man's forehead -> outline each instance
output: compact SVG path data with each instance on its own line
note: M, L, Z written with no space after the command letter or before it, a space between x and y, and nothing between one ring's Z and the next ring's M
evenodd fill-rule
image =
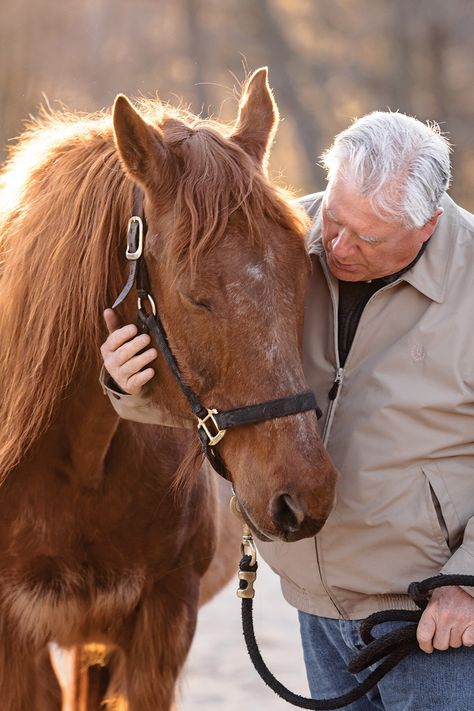
M399 239L408 230L403 225L392 220L385 220L377 214L368 197L360 193L353 183L347 180L333 180L328 185L324 195L323 208L327 213L329 218L348 227L357 234L378 237L382 240L393 238Z
M341 179L331 181L327 187L324 195L323 206L336 217L345 218L351 216L357 216L368 221L381 219L377 216L368 198L357 189L354 184L346 180Z

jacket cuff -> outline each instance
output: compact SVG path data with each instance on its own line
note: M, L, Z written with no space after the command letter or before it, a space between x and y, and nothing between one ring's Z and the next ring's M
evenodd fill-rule
M462 544L440 570L441 574L457 574L474 575L474 556L468 548L468 544ZM474 597L474 587L459 586L473 597Z
M172 414L165 408L151 399L146 394L136 395L126 394L112 379L104 367L102 367L99 379L103 391L108 397L116 413L123 419L129 420L145 424L151 424L170 427L192 429L194 426L194 419L180 417Z
M148 399L144 395L135 396L131 395L125 391L119 386L106 369L105 366L102 366L99 377L99 381L102 387L104 394L113 395L118 399L123 396L137 400L137 399L142 403Z

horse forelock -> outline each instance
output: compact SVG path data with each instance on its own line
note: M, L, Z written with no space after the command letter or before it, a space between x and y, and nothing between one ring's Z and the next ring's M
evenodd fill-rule
M233 214L238 211L242 218L246 236L257 248L263 246L268 237L262 228L264 220L269 220L293 232L304 235L307 228L306 220L301 211L292 206L289 192L272 185L259 166L232 138L230 127L208 120L202 120L195 117L193 121L183 120L175 115L165 118L160 124L165 142L170 152L179 163L180 168L176 173L175 183L171 188L174 210L173 221L173 233L168 241L168 257L176 267L194 272L201 257L220 246Z

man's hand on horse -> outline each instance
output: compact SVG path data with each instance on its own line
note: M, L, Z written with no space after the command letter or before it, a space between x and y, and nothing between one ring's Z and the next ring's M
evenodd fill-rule
M154 369L146 366L156 358L157 352L155 348L144 349L149 345L151 340L148 334L137 335L137 328L133 323L122 327L118 316L111 308L104 310L104 318L110 335L101 347L101 352L106 370L125 393L138 396L143 386L154 376Z
M417 628L417 639L420 647L424 652L431 653L434 649L445 650L450 647L457 648L463 646L474 646L474 597L459 587L449 586L434 590L429 603L424 611Z

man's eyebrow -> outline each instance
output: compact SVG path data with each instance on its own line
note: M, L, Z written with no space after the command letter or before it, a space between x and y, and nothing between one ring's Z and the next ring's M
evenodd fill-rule
M364 235L360 234L358 237L364 241L374 243L382 243L385 241L384 238L377 237L372 235Z
M326 210L329 215L333 220L337 221L336 215L335 217L333 210L329 207L326 207Z

